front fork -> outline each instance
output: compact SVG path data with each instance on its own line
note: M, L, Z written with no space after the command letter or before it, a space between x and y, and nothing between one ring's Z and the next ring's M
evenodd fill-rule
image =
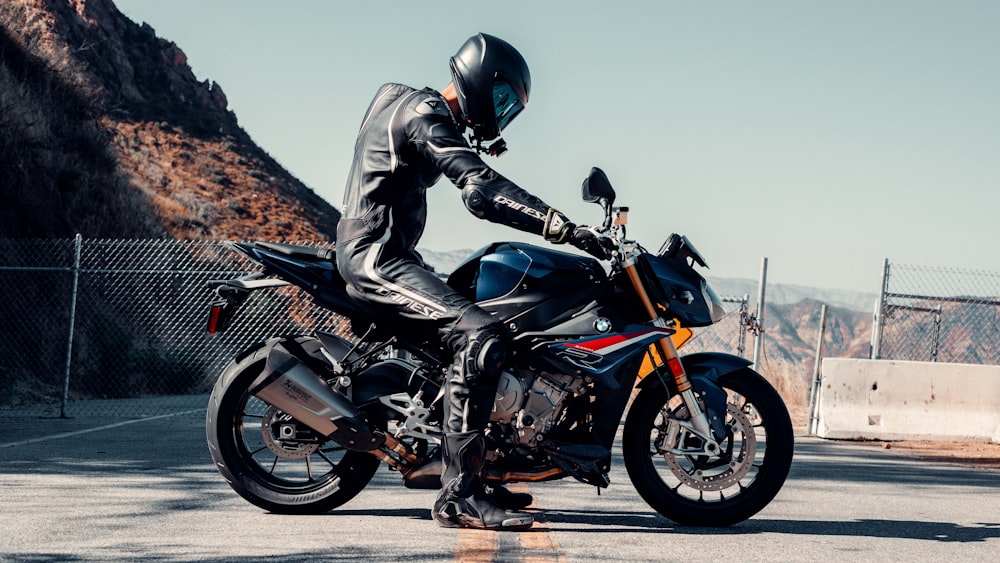
M665 365L669 370L682 401L690 415L691 430L704 440L704 449L706 454L717 454L719 450L719 445L712 432L707 414L698 401L673 341L668 337L664 337L656 343L660 363L657 369ZM655 326L663 328L667 326L666 322L659 316L639 275L636 265L636 259L632 258L626 262L624 269L636 293L650 318L650 322Z

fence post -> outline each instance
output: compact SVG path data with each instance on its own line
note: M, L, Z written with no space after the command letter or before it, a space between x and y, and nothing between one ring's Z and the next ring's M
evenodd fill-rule
M748 322L748 312L749 294L743 294L741 299L740 314L740 327L738 341L738 354L741 358L744 357L746 342L746 337Z
M753 369L759 373L760 369L759 361L763 337L765 295L766 291L767 257L763 257L761 263L758 292L756 322L758 331L755 330L753 360Z
M66 409L68 399L72 357L78 287L81 255L82 237L78 232L75 238L75 251L74 264L72 269L73 275L70 310L69 326L67 342L63 389L60 411L60 418L67 418Z
M943 308L941 304L939 304L934 312L935 316L934 321L935 326L933 348L932 347L930 362L937 362L939 347L941 328L941 319Z
M821 308L819 334L816 347L816 351L813 374L813 379L810 394L808 416L807 435L815 435L815 424L817 420L816 411L816 406L818 394L821 384L820 371L822 347L825 333L826 318L827 312L827 305L823 304Z
M888 284L890 273L890 266L888 258L884 258L883 264L882 279L879 296L876 303L873 322L872 336L870 352L870 359L878 360L880 356L881 339L884 322L884 316L886 295L888 291Z
M745 350L747 326L749 325L748 318L748 310L749 294L743 294L743 295L740 301L740 322L737 348L738 354L741 358L744 357Z

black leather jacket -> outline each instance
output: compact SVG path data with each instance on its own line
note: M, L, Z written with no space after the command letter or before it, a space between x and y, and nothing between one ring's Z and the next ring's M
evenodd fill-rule
M566 218L540 200L497 173L482 160L463 137L444 98L434 89L417 90L401 84L387 84L381 87L366 114L361 126L355 148L355 157L346 187L341 219L337 231L337 259L342 273L352 268L351 258L360 259L371 244L379 243L380 262L389 256L414 259L422 263L415 249L426 224L426 189L435 184L443 174L460 189L467 208L478 217L544 236L550 240L565 232Z

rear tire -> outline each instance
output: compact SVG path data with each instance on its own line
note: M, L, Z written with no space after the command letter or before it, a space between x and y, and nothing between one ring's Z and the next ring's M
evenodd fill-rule
M286 514L315 514L329 511L349 501L365 488L379 467L380 461L371 454L348 450L331 441L327 441L250 394L248 389L264 368L269 346L261 344L230 363L219 378L211 395L206 417L206 432L209 449L217 468L234 490L247 501L270 512ZM315 341L309 337L296 337L296 341L307 348ZM294 439L282 438L281 427L286 431L294 428Z
M723 456L684 455L675 450L698 445L700 439L687 437L676 421L689 418L678 396L670 397L662 384L644 388L634 401L627 416L623 434L623 454L627 471L640 496L659 513L682 525L701 526L728 526L748 519L766 506L780 490L789 471L793 453L793 430L788 412L779 395L765 379L748 367L719 377L719 384L729 397L726 419L727 439L720 444Z

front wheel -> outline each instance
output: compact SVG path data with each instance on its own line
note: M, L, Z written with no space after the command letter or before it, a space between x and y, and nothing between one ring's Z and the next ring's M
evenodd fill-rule
M764 508L780 490L789 471L793 452L793 430L788 412L779 395L765 379L747 367L720 377L718 383L728 396L725 424L727 436L721 441L719 456L696 455L684 452L697 449L701 442L695 435L686 431L683 424L690 417L679 396L669 396L663 385L643 388L631 406L623 431L623 455L628 474L641 497L659 513L682 525L701 526L727 526L746 520Z
M277 409L268 405L249 393L249 387L263 371L270 346L261 345L228 365L212 392L207 412L206 429L209 449L217 468L236 492L253 504L271 512L289 514L314 514L329 511L349 501L365 487L378 469L380 461L371 454L348 450L324 438ZM305 349L319 345L308 336L294 339Z

